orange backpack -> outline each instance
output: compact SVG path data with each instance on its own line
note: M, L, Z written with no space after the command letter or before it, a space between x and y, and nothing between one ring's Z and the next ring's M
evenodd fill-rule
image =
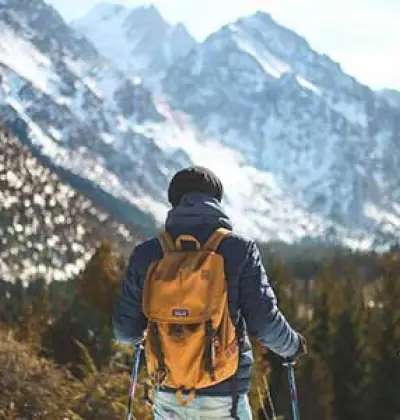
M224 269L224 258L215 252L221 242L231 232L222 228L215 231L203 247L195 237L188 235L179 236L174 243L166 231L158 237L164 253L162 258L149 267L145 281L143 299L143 312L148 320L145 347L148 373L156 386L164 385L175 390L179 405L186 405L195 398L196 390L217 384L233 376L237 372L239 355L235 329L229 313L227 287ZM196 250L184 250L181 242L192 242L196 245ZM184 400L183 391L189 392L188 399Z

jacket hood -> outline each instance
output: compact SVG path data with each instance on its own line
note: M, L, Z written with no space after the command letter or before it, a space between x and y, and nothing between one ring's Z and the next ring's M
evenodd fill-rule
M190 193L182 197L178 205L169 211L165 224L166 228L177 228L204 225L215 227L223 227L232 230L233 227L230 219L224 212L220 203L217 199L205 194L199 193Z

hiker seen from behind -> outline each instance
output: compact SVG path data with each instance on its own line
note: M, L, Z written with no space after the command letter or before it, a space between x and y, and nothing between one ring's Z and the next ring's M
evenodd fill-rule
M136 346L145 338L144 345L147 371L154 387L153 397L153 414L155 420L233 419L248 420L252 418L248 397L253 359L250 335L283 358L295 359L306 352L305 339L291 327L277 305L277 300L268 278L255 242L237 235L229 218L222 209L223 187L218 177L208 169L201 167L191 167L176 173L169 186L168 197L172 207L167 216L165 228L161 234L136 246L131 256L113 319L115 337L119 342Z

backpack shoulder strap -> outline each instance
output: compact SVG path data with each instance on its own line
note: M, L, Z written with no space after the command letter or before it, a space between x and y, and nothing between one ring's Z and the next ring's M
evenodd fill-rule
M205 244L203 248L204 250L211 251L216 251L218 247L224 238L231 234L231 231L227 229L223 228L218 228L209 238Z
M161 247L165 255L165 253L176 251L175 250L175 246L171 237L167 231L163 231L158 237Z

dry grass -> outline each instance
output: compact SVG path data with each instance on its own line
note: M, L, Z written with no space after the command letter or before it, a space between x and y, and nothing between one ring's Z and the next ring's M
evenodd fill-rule
M8 420L25 419L65 419L72 420L79 419L68 409L73 405L74 397L79 391L79 387L66 372L56 368L51 362L37 357L30 347L14 340L10 334L0 333L0 419Z
M0 420L120 420L125 414L129 375L125 372L118 372L111 368L107 368L100 372L94 372L81 382L73 377L64 369L60 369L53 363L45 359L38 357L33 347L15 340L11 334L0 331ZM133 408L137 418L142 420L151 419L149 411L141 404Z
M38 357L34 347L15 340L11 333L0 332L0 420L120 420L125 414L129 377L127 373L110 366L98 372L93 368L88 374L87 378L81 382L74 378L67 370L58 368L55 364L48 360ZM253 393L251 394L255 419L259 409L262 408L265 395L265 385L262 379L269 369L259 362L260 369L253 375ZM142 404L136 404L134 411L136 418L142 420L152 419L149 410ZM256 358L261 359L262 353L256 345ZM261 395L252 395L256 391Z

